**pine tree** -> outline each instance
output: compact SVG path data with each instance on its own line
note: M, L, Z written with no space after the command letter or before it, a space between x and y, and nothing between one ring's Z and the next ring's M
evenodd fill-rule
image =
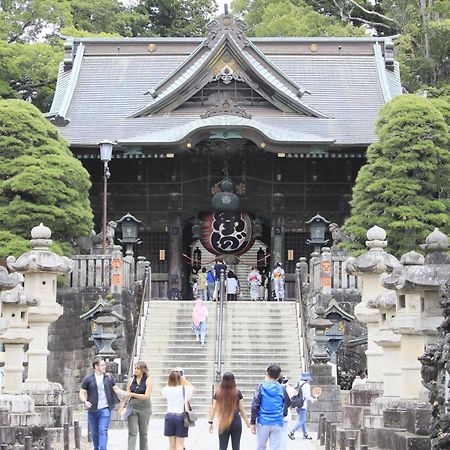
M450 178L450 155L448 149L448 126L442 114L432 101L415 95L401 95L392 100L380 110L376 126L379 141L368 148L367 155L367 164L360 169L353 191L351 216L344 224L344 230L356 238L355 242L343 244L350 251L362 252L364 246L366 230L376 224L386 230L389 243L388 250L397 256L411 250L418 250L418 246L435 227L439 227L445 233L449 234Z
M72 155L67 144L53 125L48 122L37 108L26 102L19 100L0 100L0 230L12 233L20 238L29 239L31 229L41 222L52 229L53 239L68 240L76 236L89 235L93 225L93 217L89 200L89 191L91 184L88 173ZM21 249L23 245L18 238L17 247ZM15 247L9 242L9 246L3 245L3 249ZM0 247L0 256L8 256L3 253ZM4 233L1 242L6 242Z

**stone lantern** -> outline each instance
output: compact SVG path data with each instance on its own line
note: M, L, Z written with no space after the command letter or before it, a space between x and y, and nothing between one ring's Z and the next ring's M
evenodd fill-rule
M11 290L5 291L0 294L0 300L2 304L2 316L9 321L7 328L0 337L0 342L5 346L5 379L3 392L6 394L20 394L24 391L22 382L23 372L24 352L23 351L24 345L29 344L33 338L31 332L28 328L28 319L30 307L39 304L37 300L24 292L23 286L19 284Z
M396 313L396 297L394 292L387 292L377 296L376 298L368 302L369 307L378 309L379 313L379 331L374 336L374 342L383 349L383 397L399 397L401 380L400 375L400 350L401 336L393 332L392 323Z
M317 317L313 319L308 323L308 327L309 327L315 330L314 338L314 347L312 353L312 359L315 364L327 364L330 360L330 356L325 347L326 347L328 341L328 337L326 335L326 330L332 327L333 323L328 319L324 318L325 310L322 306L318 306L316 310Z
M91 335L89 340L95 343L99 355L103 356L107 359L111 359L117 354L112 348L112 344L118 337L115 331L116 326L121 322L125 321L127 319L117 312L113 310L110 302L100 296L93 308L79 317L83 320L91 320Z
M401 399L419 399L419 391L423 390L421 382L421 365L418 359L427 345L436 343L439 323L443 320L440 305L441 295L439 290L450 282L450 261L447 254L449 245L447 236L436 228L426 239L426 244L422 245L426 253L425 257L415 252L409 252L401 257L402 265L398 267L389 275L382 278L382 285L396 292L396 314L392 321L392 328L395 333L401 336L401 353L400 368L401 372L400 395Z
M380 275L385 272L391 272L395 267L399 266L399 261L395 257L384 250L387 245L386 236L386 231L378 226L375 226L368 230L366 245L369 251L355 258L349 258L346 263L346 271L351 275L359 275L362 285L362 298L360 303L354 308L354 313L358 320L367 325L367 335L368 347L366 352L368 372L368 381L377 382L383 382L383 353L382 348L376 344L374 339L379 330L379 312L378 308L371 307L369 303L379 295L388 292L380 283Z
M47 375L48 337L48 326L57 319L63 312L63 308L56 302L57 280L57 274L67 274L73 268L73 261L66 257L62 257L49 250L51 243L51 230L42 224L31 230L31 242L32 250L23 254L16 260L14 256L7 257L7 263L10 270L24 275L24 288L26 293L39 300L39 307L30 308L28 316L29 324L33 339L28 351L28 383L48 383Z

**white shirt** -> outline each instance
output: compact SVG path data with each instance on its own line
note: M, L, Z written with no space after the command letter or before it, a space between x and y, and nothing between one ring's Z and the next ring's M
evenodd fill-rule
M315 398L311 396L311 391L310 384L303 381L299 384L304 383L301 387L302 391L302 396L303 394L304 401L303 405L301 409L305 409L306 411L307 407L308 401L312 403L316 401L316 399Z
M239 286L238 283L237 279L233 278L227 278L226 281L226 288L227 294L236 294Z
M95 372L95 377L97 386L98 396L98 404L97 409L102 409L108 407L108 404L105 392L103 380L104 380L104 374L98 375Z
M177 413L179 414L184 412L183 386L166 386L161 389L162 396L167 399L167 413ZM185 390L185 397L189 399L192 394L193 390L191 386L184 386Z

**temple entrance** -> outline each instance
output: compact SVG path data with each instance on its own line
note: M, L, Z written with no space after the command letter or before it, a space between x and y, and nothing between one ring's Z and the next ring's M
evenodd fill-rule
M249 300L249 287L247 281L247 277L252 267L256 267L259 271L262 277L262 283L260 295L260 299L267 299L268 292L266 283L269 272L269 265L268 263L270 256L269 248L267 244L256 238L253 244L245 253L238 255L229 254L223 257L228 269L233 271L239 280L240 290L238 300ZM206 249L200 240L195 240L191 246L191 267L190 287L192 290L192 284L198 272L204 267L208 269L212 268L214 264L215 255Z
M256 135L246 140L236 132L221 126L208 131L208 138L198 141L204 132L197 130L191 134L183 152L134 154L130 151L118 152L110 164L112 176L108 184L108 220L116 220L129 212L144 223L144 228L140 236L143 245L135 248L135 256L144 256L152 263L153 281L153 297L168 299L172 290L180 297L190 295L190 264L182 254L191 255L191 246L198 238L193 233L193 225L202 219L203 215L214 211L211 198L220 191L219 184L225 177L229 179L239 200L239 210L248 214L254 226L257 222L261 232L255 238L263 243L270 254L268 264L272 267L279 261L283 263L287 273L293 273L297 259L312 252L307 244L308 228L305 223L318 212L331 221L342 224L347 211L353 181L363 160L316 153L276 153L267 149L269 145ZM86 159L84 164L93 175L93 211L101 211L102 199L102 179L98 176L98 160ZM101 218L97 213L96 222L100 224Z

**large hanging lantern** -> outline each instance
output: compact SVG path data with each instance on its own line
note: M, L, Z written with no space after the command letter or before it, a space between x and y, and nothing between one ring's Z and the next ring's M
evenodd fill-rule
M239 255L248 251L252 246L254 242L253 224L249 215L243 212L222 211L224 212L218 212L206 214L202 219L202 231L200 240L204 247L210 252L216 255L223 254L230 254Z

